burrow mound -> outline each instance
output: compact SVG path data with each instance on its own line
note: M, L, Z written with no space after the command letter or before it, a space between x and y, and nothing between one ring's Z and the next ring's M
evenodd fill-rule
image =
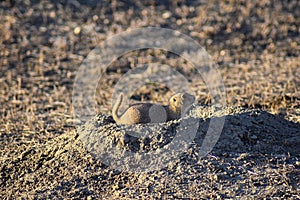
M190 193L194 192L195 196L210 194L211 190L210 182L214 182L216 188L226 185L231 190L233 184L242 185L243 180L252 181L247 184L252 186L258 180L249 178L254 170L260 180L264 180L266 185L270 182L269 178L276 173L277 181L279 171L266 170L267 166L259 167L254 160L260 163L261 153L270 155L265 158L271 162L267 157L279 158L280 162L284 163L288 155L284 156L273 154L290 154L296 156L288 161L295 164L300 154L300 124L287 121L282 118L263 111L232 107L209 107L195 106L189 115L180 120L157 124L128 126L115 124L111 117L100 115L96 116L74 131L62 135L51 140L44 144L38 144L30 146L17 157L11 158L3 158L0 163L1 181L2 186L0 194L13 198L18 196L26 198L71 198L78 197L85 198L89 195L100 198L109 197L113 194L124 194L127 198L131 193L134 197L143 188L153 187L153 191L149 193L143 193L142 196L156 194L158 199L161 193L167 192L171 188L184 186L171 181L178 180L188 180L188 184L181 189ZM199 160L199 151L206 135L210 122L215 118L225 119L224 126L216 144L210 153L211 155ZM275 195L283 191L288 195L297 192L289 187L299 188L298 170L291 170L288 175L290 179L289 184L284 189L276 185L271 190ZM121 172L115 169L124 169L128 171L152 170L165 164L175 158L167 167L145 174ZM170 154L164 154L161 149L166 149L172 145L183 149L170 148ZM195 127L196 123L196 134L186 131L188 126ZM194 185L202 190L193 191L193 180L202 180ZM208 172L216 168L222 171L212 176ZM256 187L256 194L266 191L264 187ZM242 188L235 190L235 194L246 195ZM147 160L147 152L158 152ZM228 173L234 174L239 179L229 177ZM224 154L228 154L229 161L225 161ZM234 154L245 153L250 156L235 155ZM215 176L218 180L224 178L224 181L216 181ZM228 172L228 165L232 171ZM278 163L275 158L272 162ZM129 189L126 184L132 185ZM286 171L286 168L279 168Z
M161 167L166 163L171 161L180 155L194 154L198 156L204 155L205 151L211 151L205 145L209 144L212 148L211 154L216 155L243 153L256 153L274 155L281 154L300 155L300 124L294 123L286 120L280 117L261 110L246 109L239 107L220 107L214 106L210 107L194 106L188 115L179 120L164 123L136 125L119 125L115 124L112 118L104 115L97 115L78 129L79 137L88 151L94 156L100 159L106 164L125 170L136 169L136 167L142 170L153 167ZM208 135L209 128L213 135ZM209 140L216 140L216 144L212 141Z

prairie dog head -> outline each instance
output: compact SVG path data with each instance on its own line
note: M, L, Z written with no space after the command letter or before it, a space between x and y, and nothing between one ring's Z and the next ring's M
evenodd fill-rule
M195 97L194 96L187 93L177 93L170 98L169 103L170 108L177 113L181 113L186 111L186 109L190 107L194 102L195 101Z

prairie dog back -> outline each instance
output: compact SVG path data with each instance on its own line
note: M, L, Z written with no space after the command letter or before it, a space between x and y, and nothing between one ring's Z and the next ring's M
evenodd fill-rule
M195 100L194 96L187 93L177 93L171 97L169 101L169 105L166 106L157 104L147 103L140 103L134 104L129 107L120 115L118 115L118 111L123 99L123 94L120 94L116 102L113 107L112 111L112 115L117 124L125 124L132 125L130 124L159 123L164 122L180 118L183 111L191 105L192 105Z

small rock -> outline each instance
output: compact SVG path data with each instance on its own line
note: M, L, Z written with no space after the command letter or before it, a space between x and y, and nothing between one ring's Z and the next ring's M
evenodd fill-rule
M170 18L171 16L171 12L167 11L168 12L164 12L162 15L163 18L166 19Z
M87 200L92 200L92 198L93 197L89 196L88 195Z
M80 34L81 30L81 27L76 27L74 30L74 34L76 35Z
M55 18L56 16L56 15L55 11L51 11L49 14L50 18Z
M251 134L250 139L255 140L258 138L256 135L252 135Z

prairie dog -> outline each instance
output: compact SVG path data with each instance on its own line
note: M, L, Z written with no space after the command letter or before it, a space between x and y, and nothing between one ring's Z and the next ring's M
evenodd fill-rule
M178 119L180 118L182 113L193 104L195 100L194 96L187 93L178 93L174 95L169 99L169 105L166 106L157 104L147 103L140 103L134 104L130 106L124 111L122 115L118 115L118 111L123 99L123 95L121 93L113 107L112 111L112 115L117 124L128 124L126 125L145 123L158 123Z

